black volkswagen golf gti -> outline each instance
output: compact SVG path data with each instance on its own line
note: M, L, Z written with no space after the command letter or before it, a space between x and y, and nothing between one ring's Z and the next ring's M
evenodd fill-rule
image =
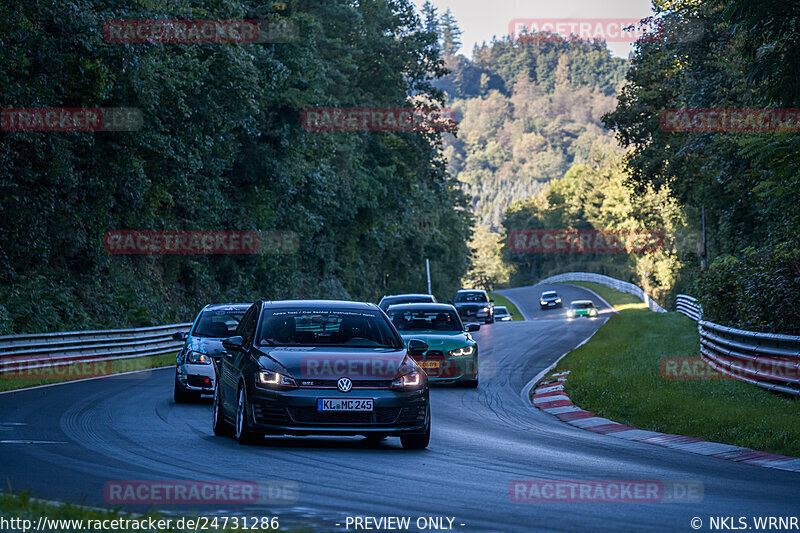
M374 441L390 436L400 436L404 448L427 448L430 435L429 388L426 374L411 356L423 353L429 348L422 340L411 340L408 347L383 312L375 304L321 300L256 302L248 309L237 328L234 336L223 341L224 354L217 362L217 375L213 407L213 430L216 435L234 436L240 443L253 443L269 434L312 435L362 435Z

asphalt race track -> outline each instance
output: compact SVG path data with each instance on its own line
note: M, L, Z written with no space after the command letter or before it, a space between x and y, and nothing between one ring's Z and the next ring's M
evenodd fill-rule
M172 368L0 395L0 483L17 491L29 489L34 496L104 506L104 484L114 480L290 480L297 483L298 501L276 505L227 507L210 505L176 509L175 514L228 514L281 516L282 524L311 523L320 531L343 530L345 516L450 516L456 531L691 531L690 519L700 517L707 532L709 516L783 516L797 514L800 474L741 464L614 438L577 429L533 408L520 394L535 376L598 329L612 311L593 294L577 286L555 285L501 290L518 305L528 321L490 324L474 335L479 343L481 381L478 390L437 386L432 391L433 432L430 447L423 451L403 451L398 439L388 439L373 447L361 438L268 437L263 445L247 447L211 434L210 404L175 405L172 401ZM514 479L650 480L702 482L705 492L700 503L517 503L510 500L509 484ZM600 318L567 321L562 310L539 311L538 296L545 289L558 289L565 301L592 298L601 308ZM134 506L131 511L147 511L147 506Z

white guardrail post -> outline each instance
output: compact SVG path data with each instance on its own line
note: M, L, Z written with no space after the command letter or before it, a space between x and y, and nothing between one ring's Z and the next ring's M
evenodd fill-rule
M127 329L65 332L0 336L0 372L16 372L67 365L82 362L95 362L142 357L179 351L184 342L172 339L176 332L189 330L192 323L184 323L159 326Z

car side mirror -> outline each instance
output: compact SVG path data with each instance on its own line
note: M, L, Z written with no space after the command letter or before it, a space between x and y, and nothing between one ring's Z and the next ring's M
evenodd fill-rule
M427 343L421 340L417 339L411 339L408 343L408 351L410 355L415 356L421 356L427 351L429 347Z
M492 304L493 304L496 302L492 299L491 299L488 301Z
M480 328L480 324L476 323L469 323L467 324L466 325L466 330L469 332L474 332L479 330Z
M447 300L447 303L451 305L454 305L454 303L452 299L448 299L450 300Z
M176 332L172 335L172 339L176 341L185 341L188 337L188 332L186 331L178 331L180 332Z
M240 336L234 336L224 339L222 342L223 347L230 352L243 351L243 338Z

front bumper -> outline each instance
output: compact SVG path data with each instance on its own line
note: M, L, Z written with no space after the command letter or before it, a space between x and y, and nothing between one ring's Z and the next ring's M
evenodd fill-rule
M386 389L364 389L354 388L346 394L334 389L302 388L285 391L272 391L254 387L250 396L251 411L250 418L256 430L269 434L310 435L314 434L337 435L361 435L377 433L396 436L424 432L430 421L429 391L427 387L416 391L394 391ZM364 398L373 398L373 412L348 411L340 412L317 412L317 402L319 398L347 399Z
M208 365L184 363L178 366L177 373L178 379L185 390L205 394L213 394L215 383L215 373L213 364Z
M429 350L423 358L414 358L427 374L429 382L452 382L477 379L478 374L478 366L477 351L474 355L465 357L456 357L444 356L441 352ZM438 367L432 367L428 366L432 362L439 363Z

